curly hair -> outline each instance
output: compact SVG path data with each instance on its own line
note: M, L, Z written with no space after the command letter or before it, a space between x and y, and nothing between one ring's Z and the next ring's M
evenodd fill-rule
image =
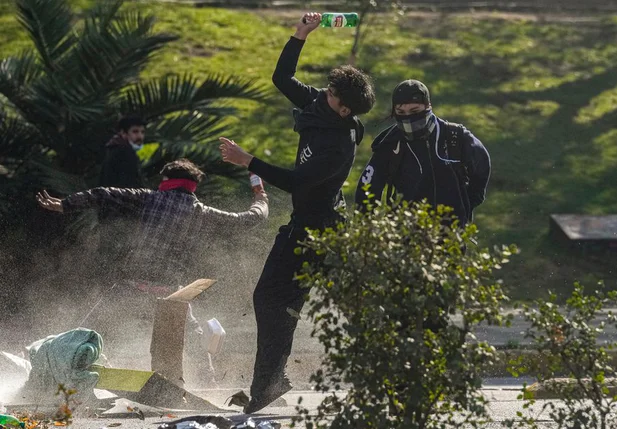
M349 108L353 115L368 113L374 105L376 99L372 81L370 77L360 70L350 65L344 65L331 70L328 76L329 86L335 90L336 96L340 98L341 104Z
M171 179L186 179L194 181L198 183L206 176L197 166L187 159L183 158L166 164L164 166L160 172L161 175Z

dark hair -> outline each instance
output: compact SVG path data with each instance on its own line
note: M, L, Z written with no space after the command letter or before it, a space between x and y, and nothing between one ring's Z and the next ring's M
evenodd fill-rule
M134 115L128 115L121 118L118 123L118 130L121 131L128 132L131 127L138 126L145 126L147 125L146 121L142 117Z
M160 173L161 175L171 179L186 179L194 181L198 183L202 180L205 175L197 166L187 159L184 158L165 164Z
M335 90L335 95L341 100L341 104L349 108L354 115L363 114L369 112L375 103L375 93L371 79L368 75L352 66L348 65L344 65L333 69L328 75L329 86Z

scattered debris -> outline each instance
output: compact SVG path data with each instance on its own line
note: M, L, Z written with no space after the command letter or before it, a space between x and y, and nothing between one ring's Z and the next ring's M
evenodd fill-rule
M301 320L301 316L300 313L289 307L286 310L289 315L299 320Z
M94 365L90 369L99 373L97 388L106 390L134 402L154 407L177 410L182 409L198 410L204 412L218 412L222 411L212 403L187 391L156 372L102 367Z
M250 400L250 398L243 392L245 391L239 391L231 396L227 405L230 406L234 405L238 406L243 407L243 408L249 404Z
M137 417L141 420L145 420L145 416L143 412L137 407L135 407L127 406L127 410L130 412L137 414Z
M21 356L14 355L10 353L4 352L0 352L0 368L2 368L2 372L3 376L8 377L16 377L23 378L24 382L28 377L32 368L32 366L28 360Z
M281 423L271 420L254 420L253 418L243 419L238 421L236 417L235 421L221 416L193 416L174 421L165 423L159 426L158 429L281 429Z
M9 415L0 414L0 425L7 428L24 428L25 424L22 422L17 418L13 416Z
M160 425L157 429L235 429L236 427L233 421L225 417L214 415L207 416L193 416L187 417Z
M28 347L31 369L25 387L27 392L37 397L37 402L47 398L53 401L58 385L64 385L67 389L76 390L82 401L94 396L93 390L99 378L98 374L89 370L90 366L99 358L103 344L101 336L96 332L88 329L78 328L56 335L51 335L35 342Z
M211 318L213 319L208 320L206 324L205 337L207 346L207 350L211 355L215 355L220 353L226 334L224 329L216 318Z
M235 427L235 429L280 429L281 425L279 422L271 420L266 420L257 422L252 418L248 418L245 422Z

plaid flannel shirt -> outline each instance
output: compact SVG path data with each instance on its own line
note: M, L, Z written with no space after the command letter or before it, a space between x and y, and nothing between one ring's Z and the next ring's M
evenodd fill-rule
M268 218L268 204L263 201L255 201L247 211L238 213L227 212L210 207L200 202L194 194L183 190L157 191L145 189L111 188L99 187L73 194L64 199L62 203L64 212L68 213L95 207L105 207L139 219L139 225L134 238L129 245L130 251L124 266L124 271L131 274L132 280L143 280L170 286L178 286L190 281L185 276L194 257L193 250L204 236L209 232L232 225L250 227Z

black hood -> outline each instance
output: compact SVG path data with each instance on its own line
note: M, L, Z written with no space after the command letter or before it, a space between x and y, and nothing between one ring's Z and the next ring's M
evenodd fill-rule
M374 140L371 146L372 151L375 152L382 149L396 144L400 140L405 138L404 133L394 124L382 131Z
M344 129L356 129L356 144L359 145L363 138L364 134L364 126L357 116L352 116L343 118L330 107L327 101L327 97L326 90L321 90L313 102L302 110L296 108L293 111L295 122L294 131L299 132L309 128Z

